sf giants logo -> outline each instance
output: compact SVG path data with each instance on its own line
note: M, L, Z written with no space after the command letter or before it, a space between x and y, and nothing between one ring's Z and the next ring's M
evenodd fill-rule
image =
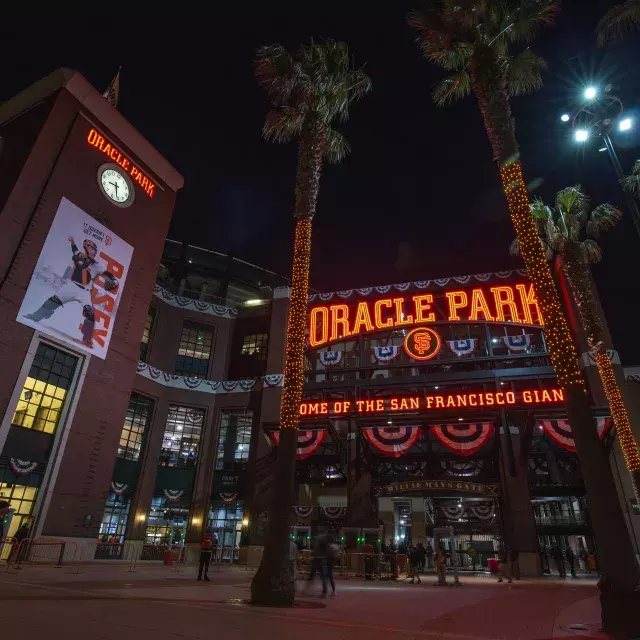
M116 303L119 286L111 290L105 289L105 278L102 273L94 278L91 293L95 325L93 331L93 340L98 343L101 347L105 348L105 340L109 334ZM118 262L102 250L99 254L99 258L106 266L106 271L110 272L120 283L124 275L124 267ZM82 331L82 325L79 325L79 330Z
M423 327L418 327L409 332L405 338L404 347L405 351L410 358L417 360L429 360L435 357L440 350L441 346L441 340L439 334L431 328Z

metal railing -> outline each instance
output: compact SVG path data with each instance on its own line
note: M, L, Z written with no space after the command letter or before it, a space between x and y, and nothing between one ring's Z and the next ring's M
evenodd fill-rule
M586 514L578 512L574 514L550 515L534 515L536 525L541 526L552 526L556 525L567 526L574 526L586 524Z

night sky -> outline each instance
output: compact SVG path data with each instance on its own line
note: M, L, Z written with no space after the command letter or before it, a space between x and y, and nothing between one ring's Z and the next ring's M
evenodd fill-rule
M178 198L169 237L233 254L287 276L290 270L296 146L266 143L259 136L268 101L253 79L252 59L257 46L278 41L291 49L313 37L346 40L357 65L366 65L374 90L351 110L351 120L342 127L354 150L341 166L329 166L322 178L318 211L314 224L312 288L327 291L498 270L522 265L507 252L513 233L480 116L473 98L444 109L433 106L430 92L442 72L421 58L404 17L417 0L378 3L362 0L330 0L311 4L297 1L257 2L247 0L242 3L212 3L206 11L173 3L170 11L155 4L129 3L112 11L111 5L34 15L5 13L0 28L1 99L6 99L58 67L65 66L81 71L100 91L108 85L118 66L122 65L119 109L185 176L185 186ZM597 50L594 31L597 21L611 3L605 0L567 0L555 27L544 32L532 48L549 62L543 91L512 101L527 180L537 185L535 193L550 202L557 190L580 181L596 204L607 200L625 207L606 153L598 153L598 140L580 150L558 117L571 109L587 82L610 82L631 113L640 103L640 78L637 72L640 34L627 37L624 43ZM638 256L640 244L628 214L622 224L604 240L605 261L594 270L615 340L626 364L640 364ZM637 131L619 140L622 165L627 169L640 154L640 108Z

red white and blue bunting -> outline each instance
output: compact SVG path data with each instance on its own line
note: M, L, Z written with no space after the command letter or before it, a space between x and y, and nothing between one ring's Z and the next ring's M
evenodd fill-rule
M229 504L235 501L238 497L238 492L223 492L219 493L220 498L224 504Z
M334 366L340 363L342 359L342 351L333 351L330 350L318 352L319 358L322 365L327 366Z
M204 314L233 319L239 314L238 309L232 308L228 308L224 306L200 301L185 297L179 296L169 292L159 285L155 284L153 294L160 299L171 306L190 309Z
M421 426L405 426L401 427L364 427L362 430L363 435L372 446L381 453L386 456L397 458L402 456L412 448L416 442L420 434L421 430Z
M476 348L477 340L478 339L473 338L469 339L461 340L446 341L450 349L459 356L468 355L474 352Z
M164 489L163 492L167 500L172 501L177 501L180 499L184 492L183 490Z
M400 347L398 346L376 346L370 348L374 357L378 362L387 362L392 361L398 356Z
M347 509L346 507L322 507L321 509L323 514L329 519L334 520L342 518L346 515Z
M487 505L470 506L469 511L473 516L481 520L487 521L493 519L495 515L495 509L493 505Z
M442 512L448 519L457 520L463 517L464 509L463 505L454 504L456 505L444 505L440 507Z
M566 450L572 452L576 451L575 443L568 420L542 420L538 422L543 428L545 433L549 436L554 443ZM602 440L610 431L614 424L612 418L608 417L596 417L598 437Z
M111 482L111 490L114 494L119 496L124 494L126 491L128 487L128 485L123 483Z
M326 437L327 429L318 429L316 430L299 430L297 437L296 459L301 460L305 459L314 454L318 449ZM272 431L271 436L275 444L279 445L280 435L279 431Z
M284 375L282 374L268 374L263 377L264 381L265 387L270 388L275 387L279 387L283 385Z
M294 512L298 518L305 519L309 518L313 513L316 507L312 506L293 506Z
M25 476L32 472L38 466L38 462L33 461L29 461L11 457L9 460L9 465L12 473L16 476Z
M531 334L521 334L523 335L511 336L502 336L501 340L505 345L511 352L525 352L529 347L531 343Z
M490 422L485 422L481 423L471 423L455 424L433 425L430 426L431 433L446 447L453 452L459 455L466 456L472 455L478 451L487 443L494 433L494 425Z
M326 302L334 298L347 299L353 296L365 297L374 294L380 294L384 295L393 289L394 291L404 292L408 290L412 287L419 290L439 288L445 287L451 284L465 285L475 281L484 283L492 279L506 279L513 276L527 276L526 270L522 269L517 270L501 271L493 273L485 273L473 275L403 283L392 285L387 285L334 292L313 294L308 297L309 303L318 299L324 302Z

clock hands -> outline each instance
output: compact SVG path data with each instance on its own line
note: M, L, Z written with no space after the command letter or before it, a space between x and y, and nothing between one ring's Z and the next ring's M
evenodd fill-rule
M117 194L118 188L118 184L113 182L108 183L115 187L116 193L116 199L118 196L118 192Z

